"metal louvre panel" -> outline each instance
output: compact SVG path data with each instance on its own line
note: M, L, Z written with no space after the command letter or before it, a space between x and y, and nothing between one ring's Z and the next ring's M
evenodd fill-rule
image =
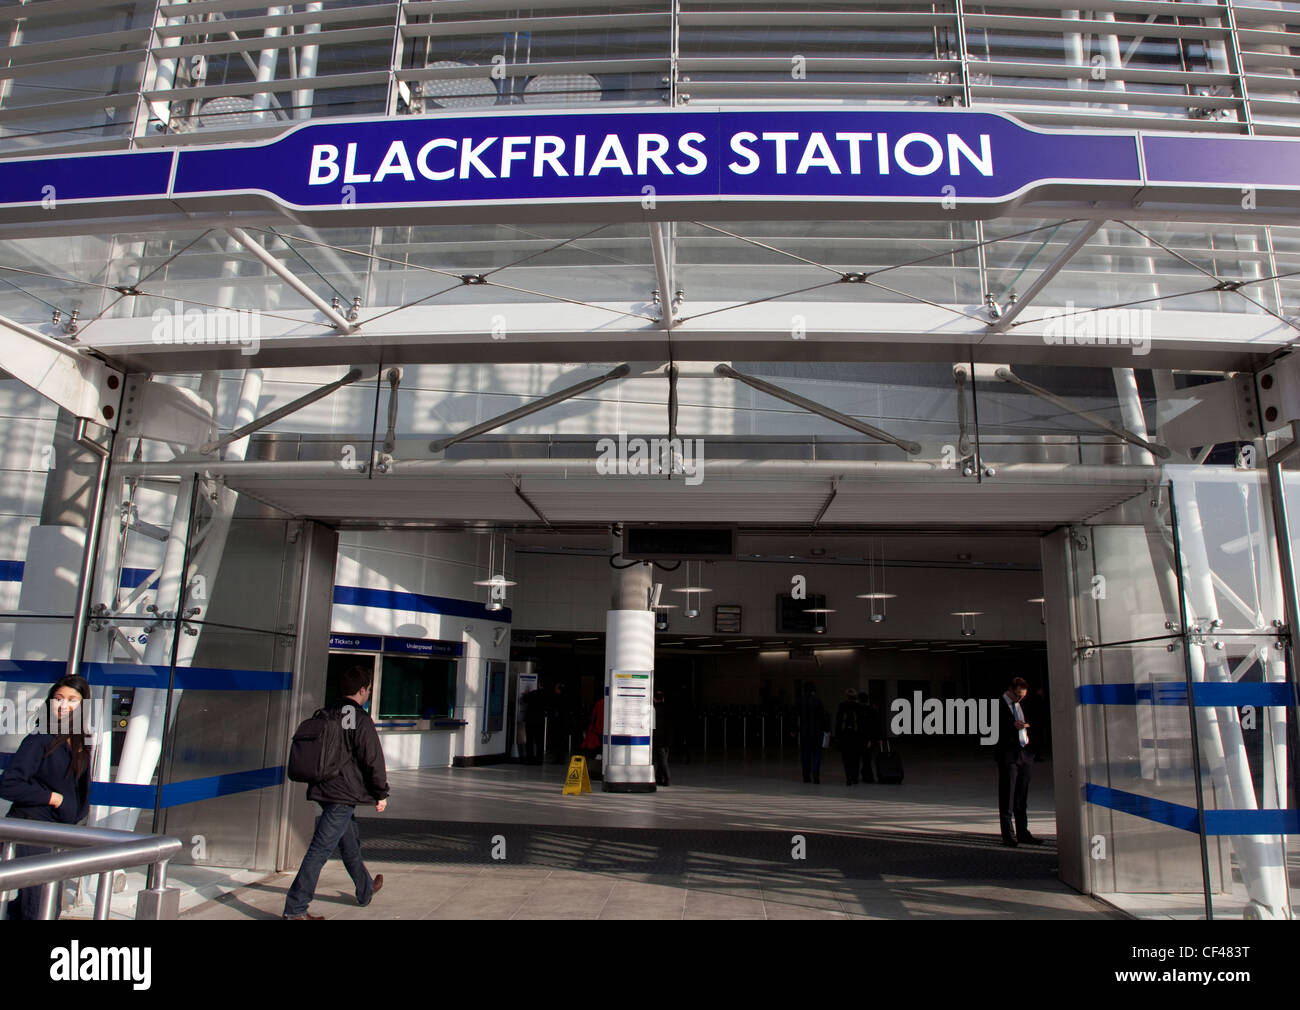
M91 0L43 0L0 7L4 57L0 65L0 124L0 154L39 146L83 149L192 143L196 132L211 140L255 139L299 120L332 116L420 114L439 110L616 102L676 106L708 100L968 107L1008 111L1037 126L1144 128L1275 134L1300 133L1300 19L1291 8L1150 0L1100 0L1074 19L1038 0L1010 0L994 5L903 2L873 5L823 1L793 9L785 0L618 0L594 6L568 0L541 0L522 8L497 0L326 2L254 6L247 0L198 0L192 3L96 3ZM52 110L47 123L14 110L46 105Z
M832 485L824 478L749 479L709 475L706 461L702 483L688 487L680 477L668 478L587 475L577 469L568 477L524 476L519 489L550 523L602 523L611 521L736 522L763 524L812 524L826 503ZM1148 490L1141 481L1094 485L1065 480L1060 483L977 481L943 476L937 479L844 481L821 519L822 524L1024 525L1082 521ZM296 516L357 523L377 520L540 522L507 478L365 477L311 478L252 476L231 473L227 478L230 486Z
M536 522L538 518L516 494L509 479L443 480L387 478L369 480L362 476L335 478L297 479L230 477L230 486L296 516L312 516L329 520L391 519L491 521L496 522Z

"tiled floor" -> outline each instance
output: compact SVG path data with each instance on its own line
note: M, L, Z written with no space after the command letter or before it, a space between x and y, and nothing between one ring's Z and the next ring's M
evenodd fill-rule
M505 766L392 773L393 797L384 816L360 809L363 852L372 873L383 873L386 885L368 908L358 908L341 862L332 859L322 873L312 911L332 919L490 919L1121 918L1123 914L1072 891L1056 879L1054 848L1002 848L993 811L997 784L991 763L936 759L911 762L905 786L846 786L829 766L820 786L805 786L792 761L735 761L674 768L674 785L653 794L603 794L561 797L562 768ZM183 914L190 919L278 919L292 876L279 873ZM1050 764L1039 764L1031 800L1031 830L1050 839L1054 831ZM506 859L492 858L496 838L504 839ZM804 838L805 858L796 858L796 834Z

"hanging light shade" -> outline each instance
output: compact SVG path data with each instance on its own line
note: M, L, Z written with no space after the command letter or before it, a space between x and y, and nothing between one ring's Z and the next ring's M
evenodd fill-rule
M503 573L497 571L498 561L495 551L495 532L489 531L489 549L488 578L474 581L474 585L489 588L489 598L485 608L491 612L498 612L504 609L504 589L517 585L516 581L507 579ZM503 532L502 545L502 553L499 560L501 567L505 568L505 558L506 550L505 535Z

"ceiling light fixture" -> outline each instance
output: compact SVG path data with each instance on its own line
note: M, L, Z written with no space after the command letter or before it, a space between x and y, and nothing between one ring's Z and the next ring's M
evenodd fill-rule
M675 588L671 591L687 594L684 614L689 620L699 616L699 600L692 603L691 594L711 592L710 588L699 585L692 585L690 579L691 562L687 560L686 565L686 583L683 587ZM699 573L702 579L702 566L703 562L699 562L701 569Z
M506 547L506 535L503 530L500 564L501 571L497 571L498 561L495 550L495 531L489 529L489 548L488 579L476 580L473 585L489 587L487 610L495 612L500 611L504 608L507 587L514 586L518 583L507 579L504 574Z
M876 554L875 544L868 538L867 548L868 591L856 597L870 601L869 614L872 623L881 623L885 620L887 607L883 601L896 598L896 594L886 592L884 585L884 553L883 538L881 538L879 549L879 576L877 581L875 560Z

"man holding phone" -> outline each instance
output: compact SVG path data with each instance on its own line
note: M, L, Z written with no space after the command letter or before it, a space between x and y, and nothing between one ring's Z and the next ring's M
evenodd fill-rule
M999 700L999 732L994 751L999 773L999 814L1003 845L1014 847L1020 844L1038 845L1043 842L1029 833L1027 822L1027 797L1033 763L1033 755L1029 748L1029 724L1025 719L1021 703L1028 691L1027 681L1016 676Z

